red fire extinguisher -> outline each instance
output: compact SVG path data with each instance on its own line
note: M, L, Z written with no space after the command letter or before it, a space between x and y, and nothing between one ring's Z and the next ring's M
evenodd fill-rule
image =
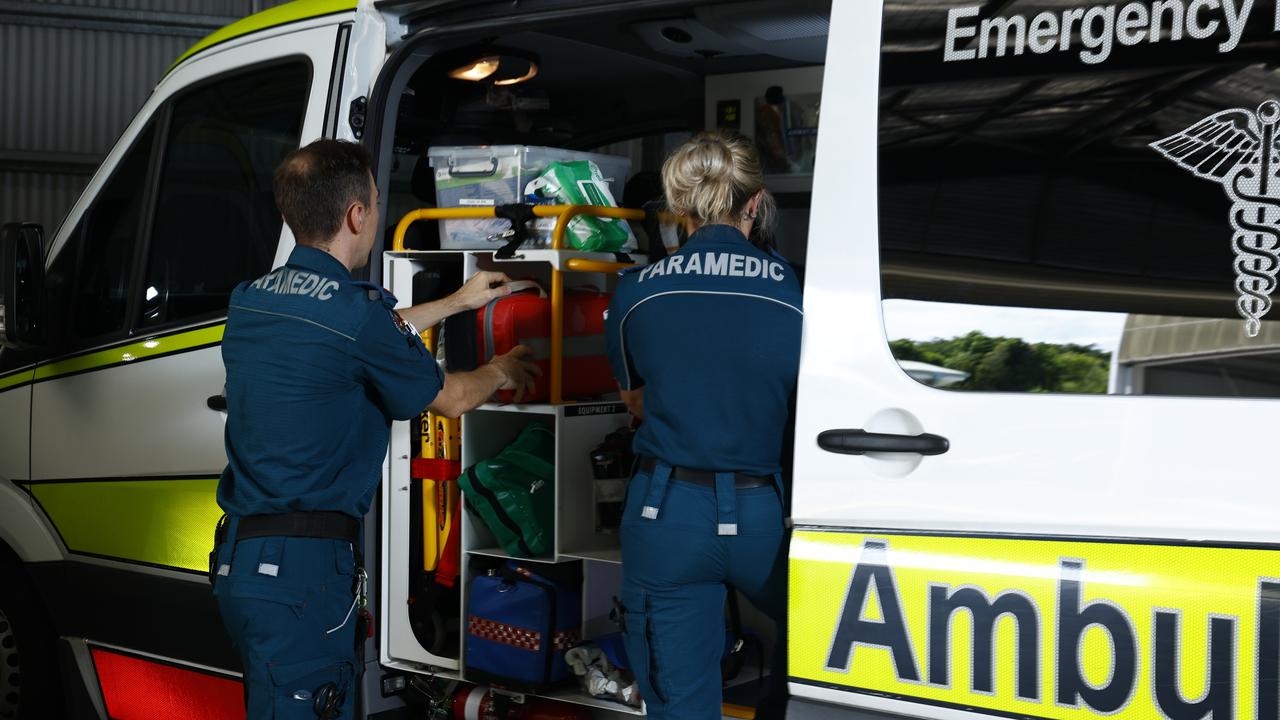
M590 713L585 707L545 699L526 696L524 702L495 698L486 686L459 687L453 698L453 719L458 720L590 720Z

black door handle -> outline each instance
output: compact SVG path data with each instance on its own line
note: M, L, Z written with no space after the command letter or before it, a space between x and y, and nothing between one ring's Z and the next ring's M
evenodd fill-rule
M947 452L949 448L949 441L942 436L926 433L915 435L873 433L860 429L840 429L821 432L817 440L819 447L827 451L840 454L861 455L871 452L916 453L923 455L937 455Z
M226 412L228 407L226 396L219 394L210 396L207 398L206 403L209 409L220 412Z

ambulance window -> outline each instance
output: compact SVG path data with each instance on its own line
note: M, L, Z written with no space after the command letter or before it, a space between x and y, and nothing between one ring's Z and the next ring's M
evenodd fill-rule
M283 157L298 146L309 88L310 68L306 62L295 62L226 78L192 91L174 101L162 163L156 214L149 250L141 305L144 325L154 325L215 316L225 311L230 293L238 283L270 270L282 224L272 196L272 174Z
M62 337L53 338L55 345L76 344L123 330L125 324L129 282L136 241L139 236L154 137L153 129L148 127L129 150L70 235L49 269L46 279L51 329Z
M1271 309L1280 261L1280 145L1274 139L1280 126L1280 76L1273 63L1279 39L1270 33L1271 17L1239 18L1229 3L1209 5L1181 0L1154 4L1047 3L1024 0L959 3L904 0L884 5L878 145L880 250L885 323L892 349L906 373L925 384L957 390L1280 397L1280 311Z

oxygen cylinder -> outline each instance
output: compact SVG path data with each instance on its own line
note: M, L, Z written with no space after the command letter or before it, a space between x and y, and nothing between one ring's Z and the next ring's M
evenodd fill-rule
M490 688L485 686L460 687L453 698L453 720L590 720L591 714L585 707L528 696L522 702L509 701L505 715L498 714L494 697L490 693Z

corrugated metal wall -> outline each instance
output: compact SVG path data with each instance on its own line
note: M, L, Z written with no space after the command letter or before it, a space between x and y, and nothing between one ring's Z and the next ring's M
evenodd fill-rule
M0 222L23 220L42 223L51 236L95 170L169 65L199 38L236 19L284 0L0 0Z

